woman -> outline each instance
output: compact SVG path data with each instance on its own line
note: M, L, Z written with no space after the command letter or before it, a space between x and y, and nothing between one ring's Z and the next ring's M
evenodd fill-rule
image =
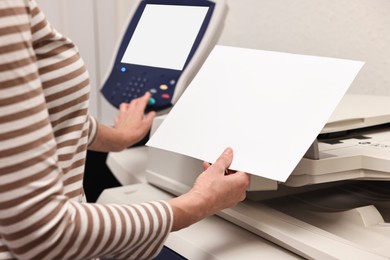
M144 115L144 110L150 97L149 92L129 104L122 104L114 127L104 126L88 115L89 76L74 44L53 29L47 21L34 0L1 0L0 5L0 259L89 259L102 256L120 259L138 259L151 258L159 252L169 232L181 229L223 209L234 205L245 198L245 191L249 183L249 176L242 172L224 175L233 158L232 150L228 147L214 164L204 163L205 170L188 193L168 201L158 201L135 205L102 205L85 202L82 184L86 150L107 151L119 151L136 143L144 137L151 127L154 111Z

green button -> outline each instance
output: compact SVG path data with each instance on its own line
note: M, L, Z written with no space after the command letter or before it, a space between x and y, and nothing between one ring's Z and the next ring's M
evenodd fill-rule
M152 97L151 97L148 102L148 105L154 105L156 102L156 100Z

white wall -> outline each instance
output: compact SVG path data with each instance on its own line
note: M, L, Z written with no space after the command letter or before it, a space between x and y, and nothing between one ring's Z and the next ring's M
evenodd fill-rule
M385 0L243 0L229 0L230 11L220 43L228 45L277 51L361 60L367 62L350 88L350 92L384 95L390 95L390 1Z
M100 44L100 49L99 66L100 70L99 77L100 86L104 85L104 81L110 71L119 44L122 36L127 26L129 18L127 14L133 6L134 1L130 0L97 0L96 16L98 17L97 24L98 41ZM100 94L98 99L100 107L100 120L107 124L111 124L114 118L117 113L117 109L107 102L105 98Z
M350 92L390 96L390 16L388 12L390 8L390 1L386 0L227 0L230 8L225 27L219 43L227 45L277 51L342 58L361 60L367 63L350 88ZM77 43L90 71L95 90L92 96L92 112L98 115L103 122L110 123L115 112L100 95L98 91L106 74L109 69L112 58L115 53L116 43L120 39L123 26L126 26L127 13L133 4L133 0L85 0L81 1L71 0L38 0L42 7L53 24Z

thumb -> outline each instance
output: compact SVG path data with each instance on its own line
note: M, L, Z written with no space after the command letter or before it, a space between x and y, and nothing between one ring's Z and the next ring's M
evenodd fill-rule
M152 111L148 113L147 114L144 119L145 121L146 123L147 121L147 125L151 125L153 121L154 117L155 119L156 113L153 111Z
M224 150L224 151L216 161L213 165L218 167L219 173L220 171L223 175L224 174L226 169L228 169L233 159L233 152L232 148L229 147Z

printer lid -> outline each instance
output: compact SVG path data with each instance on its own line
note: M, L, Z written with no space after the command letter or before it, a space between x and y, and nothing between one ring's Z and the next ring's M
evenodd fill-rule
M293 171L290 176L282 185L288 187L302 187L317 184L335 183L340 181L361 180L390 180L390 96L361 95L357 94L346 94L321 132L321 137L315 141ZM260 179L257 181L251 181L252 188L249 190L256 191L266 190L263 187L254 185L257 183L264 183L264 180ZM267 195L263 192L261 194L251 195L254 200L264 199ZM269 185L271 190L276 187ZM276 196L272 192L270 196ZM276 186L279 191L281 187Z
M311 157L307 156L300 161L284 185L291 186L303 186L313 184L326 183L347 180L390 180L390 96L354 95L345 95L321 133L321 138L314 142L311 148Z
M388 123L390 122L390 96L365 95L359 94L346 94L343 98L333 113L320 134L337 132L368 127Z

